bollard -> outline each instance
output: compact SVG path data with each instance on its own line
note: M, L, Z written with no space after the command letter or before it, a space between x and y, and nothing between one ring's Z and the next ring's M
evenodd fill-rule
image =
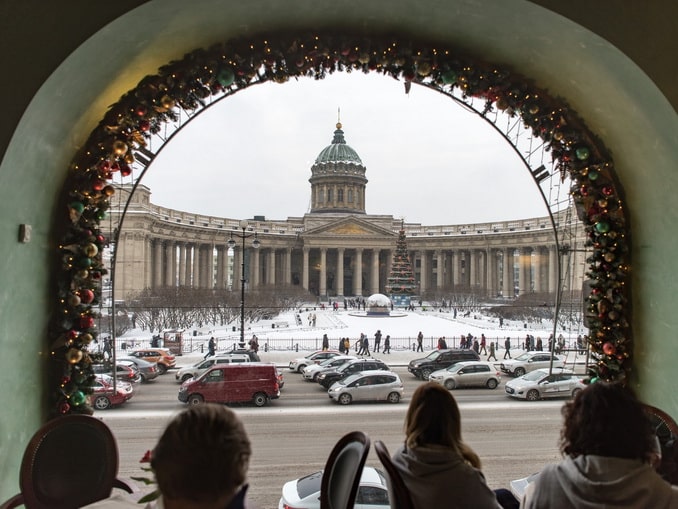
M295 345L295 352L298 352L299 350L299 345L297 342Z
M204 344L205 343L201 344L201 354L204 353Z
M268 344L267 341L264 345L264 352L268 352Z

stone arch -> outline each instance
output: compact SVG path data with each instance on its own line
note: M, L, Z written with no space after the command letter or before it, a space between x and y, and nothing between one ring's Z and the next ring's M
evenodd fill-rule
M175 119L177 106L189 111L202 107L208 98L221 94L225 96L266 80L281 83L298 76L320 79L332 72L378 72L404 81L405 85L420 84L443 91L458 87L464 94L485 100L487 108L497 108L519 116L532 133L546 143L561 173L573 182L571 191L592 247L589 270L591 292L587 299L591 347L599 360L594 375L603 379L625 381L630 366L631 346L628 301L628 240L626 215L612 160L604 146L562 100L556 99L523 76L434 42L350 33L280 33L273 36L252 36L197 50L161 68L156 75L147 76L112 106L91 134L82 150L74 157L62 198L64 214L58 223L59 253L57 318L50 328L55 386L52 413L87 412L86 393L91 371L87 345L96 338L92 302L97 301L103 267L101 251L107 241L98 229L116 189L110 183L115 173L129 173L149 135L159 130L164 123Z

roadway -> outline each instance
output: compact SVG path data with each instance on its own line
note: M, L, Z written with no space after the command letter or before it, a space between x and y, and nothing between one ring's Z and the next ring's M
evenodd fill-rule
M410 395L421 382L408 373L404 366L394 366L404 382L405 395L399 404L377 403L357 403L347 406L341 406L331 401L321 387L284 368L285 382L280 398L261 408L245 405L232 406L244 422L253 445L253 454L249 471L250 501L260 509L276 509L284 482L321 469L334 443L346 432L357 429L367 432L373 440L381 439L392 452L403 442L403 423ZM463 417L463 437L483 460L483 471L491 488L507 487L510 480L523 477L540 469L543 464L559 460L558 439L562 420L560 413L563 401L540 401L534 403L509 399L504 392L506 376L497 389L466 389L453 391ZM120 477L144 476L139 461L145 451L152 448L170 417L186 407L176 399L179 386L175 379L173 370L152 382L140 385L134 397L122 407L94 413L110 426L117 439L120 453ZM380 466L375 452L371 450L367 465Z

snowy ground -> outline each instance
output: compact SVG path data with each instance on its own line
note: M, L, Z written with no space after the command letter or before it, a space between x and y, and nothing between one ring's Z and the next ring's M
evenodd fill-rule
M308 305L297 310L283 313L270 320L263 320L252 324L246 323L245 338L247 342L254 334L258 338L261 350L279 351L320 349L323 334L327 334L332 348L336 348L340 338L348 337L352 345L362 332L367 335L372 346L375 331L381 330L383 337L390 334L392 350L410 350L419 331L424 335L424 349L429 350L435 348L439 337L445 337L449 348L459 346L460 338L469 334L478 338L484 333L488 341L498 342L497 353L503 352L505 337L511 338L511 349L522 350L526 334L541 338L546 350L548 337L554 332L552 321L525 323L505 320L500 328L498 318L479 315L464 317L459 313L455 319L452 311L435 310L395 311L392 317L367 316L364 312L340 309L336 311ZM205 327L183 331L184 352L201 351L211 335L218 339L218 350L229 350L240 340L240 332L231 325L227 327ZM150 346L151 332L134 329L117 338L118 350L125 342L127 348ZM578 334L586 334L586 330L560 330L556 330L556 337L561 334L565 337L567 346L574 346ZM312 321L315 314L315 327Z

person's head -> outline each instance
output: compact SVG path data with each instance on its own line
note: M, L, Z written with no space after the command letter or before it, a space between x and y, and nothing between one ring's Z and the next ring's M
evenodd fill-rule
M477 455L467 446L463 443L461 433L461 415L456 401L450 392L442 386L434 382L428 382L419 386L413 394L406 416L405 422L406 444L409 449L424 446L441 446L453 448L469 462L473 467L480 468L480 461Z
M152 453L151 464L166 508L171 509L175 507L208 509L226 507L231 500L245 482L251 453L251 445L243 425L235 413L223 405L202 404L190 407L175 417L167 426Z
M574 457L582 455L594 455L623 458L649 460L655 447L655 440L650 422L641 405L629 388L613 383L597 382L591 384L579 393L574 399L563 407L564 424L561 434L560 448L562 453Z

